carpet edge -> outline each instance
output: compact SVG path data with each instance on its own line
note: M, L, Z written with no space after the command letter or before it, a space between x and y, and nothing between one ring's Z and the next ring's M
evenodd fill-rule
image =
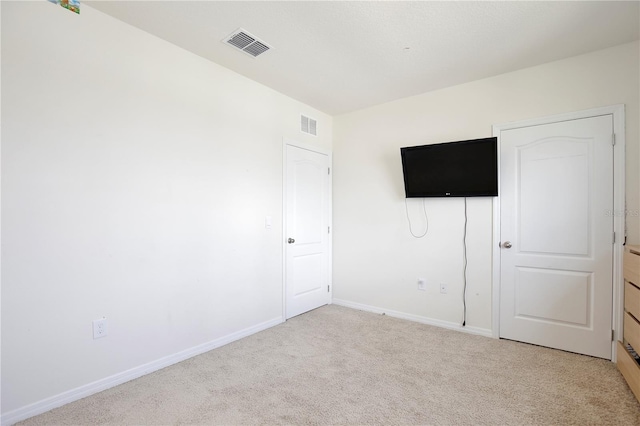
M466 326L464 327L459 324L452 322L440 320L428 317L421 316L369 305L333 298L332 303L339 306L380 314L384 314L392 317L411 321L438 327L470 334L493 338L492 330L483 328Z

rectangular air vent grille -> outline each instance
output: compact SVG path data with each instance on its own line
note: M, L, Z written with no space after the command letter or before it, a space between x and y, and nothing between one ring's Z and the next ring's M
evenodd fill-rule
M239 28L231 34L221 41L232 46L253 57L256 57L273 48L264 42L241 28Z
M311 134L309 135L317 136L317 122L316 120L311 118L304 115L301 115L301 131L304 133Z

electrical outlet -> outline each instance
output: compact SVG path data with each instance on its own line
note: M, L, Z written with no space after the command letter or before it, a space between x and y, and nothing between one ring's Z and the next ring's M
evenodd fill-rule
M420 278L419 280L418 278L418 290L422 291L426 291L426 284L425 280Z
M446 294L448 291L448 287L446 283L441 283L440 286L440 293L442 294Z
M104 337L107 335L107 319L103 317L103 318L95 320L93 320L93 338L96 339Z

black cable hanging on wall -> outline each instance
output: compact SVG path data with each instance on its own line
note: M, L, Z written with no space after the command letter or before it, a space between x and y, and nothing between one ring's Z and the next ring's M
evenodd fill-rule
M466 244L467 228L467 221L468 223L467 214L467 197L464 197L464 222L463 245L463 307L463 319L462 326L464 327L466 324L466 318L467 314L466 301L467 277L467 248Z

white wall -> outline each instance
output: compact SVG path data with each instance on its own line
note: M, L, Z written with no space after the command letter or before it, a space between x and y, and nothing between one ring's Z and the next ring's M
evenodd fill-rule
M331 117L83 5L80 16L45 1L16 3L2 2L2 410L3 414L192 347L282 318L282 137L331 149ZM319 119L319 138L304 136L298 129L300 112ZM91 320L107 316L109 337L92 341ZM273 230L266 231L263 223L267 214L273 216Z
M462 319L462 263L463 199L427 199L426 204L429 217L429 234L421 240L412 238L408 231L399 147L492 136L492 124L502 123L616 104L626 104L627 190L629 242L640 243L640 228L637 215L640 204L639 172L640 154L638 138L639 116L639 43L635 42L593 53L396 101L334 118L334 301L365 305L419 318L460 324ZM468 326L491 329L492 200L487 198L469 199L468 250ZM422 229L421 200L409 199L409 211L417 233ZM418 277L427 278L428 292L417 291ZM442 281L449 285L448 295L439 294L438 285Z

